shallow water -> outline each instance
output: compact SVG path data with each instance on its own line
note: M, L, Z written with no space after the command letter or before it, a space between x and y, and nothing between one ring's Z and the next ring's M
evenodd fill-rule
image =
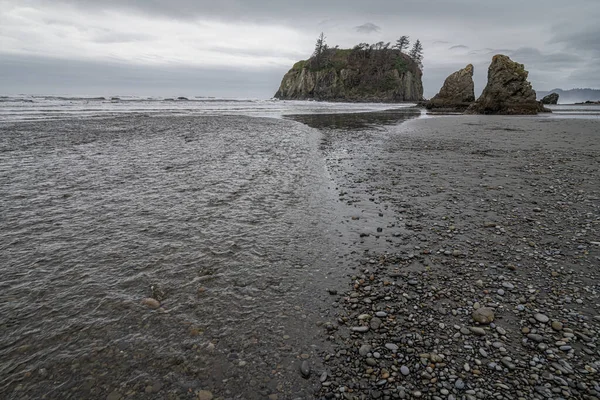
M210 115L236 115L274 117L278 118L290 114L317 114L374 112L407 107L412 104L354 103L338 103L307 101L281 101L274 99L261 100L257 99L213 98L198 97L179 99L175 98L123 96L111 98L97 97L49 96L0 96L0 121L16 121L49 120L70 118L85 119L137 114L169 116Z
M312 398L313 387L299 376L298 365L305 357L318 369L316 354L323 349L318 322L329 315L327 288L335 288L346 271L339 264L342 207L325 161L341 150L331 147L332 135L351 131L361 135L420 115L419 110L307 117L296 114L283 119L224 116L128 116L4 122L0 127L0 263L3 277L0 281L0 361L0 392L4 398L105 398L111 394L133 398L193 398L197 390L209 390L225 398L263 398L273 392L287 398ZM161 300L161 309L153 311L139 303L150 295Z

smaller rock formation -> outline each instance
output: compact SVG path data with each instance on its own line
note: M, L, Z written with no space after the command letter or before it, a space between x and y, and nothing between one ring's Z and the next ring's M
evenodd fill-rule
M559 98L559 94L555 93L551 93L544 97L543 98L541 101L542 104L549 105L556 105L558 102Z
M474 69L471 63L464 68L448 76L439 92L429 101L425 103L425 107L430 110L443 111L451 111L464 112L475 100L473 74Z
M540 102L536 101L536 94L531 85L527 80L529 72L524 69L524 65L513 61L508 56L502 55L495 55L489 68L488 73L488 82L479 99L468 108L466 112L470 114L491 114L514 115L534 115L540 112L552 112L542 106Z

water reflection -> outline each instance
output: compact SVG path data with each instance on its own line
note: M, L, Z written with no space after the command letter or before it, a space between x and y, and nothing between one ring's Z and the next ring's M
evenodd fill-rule
M416 108L403 108L376 112L336 114L286 115L285 118L296 121L317 129L352 130L362 130L373 129L382 126L396 125L410 119L420 117L421 111Z

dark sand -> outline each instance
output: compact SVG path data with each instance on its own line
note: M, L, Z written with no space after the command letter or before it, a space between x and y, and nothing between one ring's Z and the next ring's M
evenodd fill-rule
M324 336L334 344L334 351L322 353L325 373L319 397L357 399L423 398L440 399L527 399L560 398L597 399L600 394L600 352L598 348L600 325L600 129L599 121L548 117L448 116L408 121L379 137L361 141L360 146L349 146L348 156L328 160L342 200L349 207L346 216L350 251L345 259L357 258L352 267L356 270L336 300L337 316L326 325ZM492 324L479 324L472 316L474 309L487 306L496 315Z

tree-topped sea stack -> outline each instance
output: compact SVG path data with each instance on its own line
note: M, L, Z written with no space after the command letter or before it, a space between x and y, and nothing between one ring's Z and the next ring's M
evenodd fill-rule
M475 100L473 74L474 69L471 63L464 68L448 76L439 92L429 101L425 103L427 109L438 111L449 111L464 112Z
M487 84L478 100L467 109L467 113L476 114L530 115L549 110L545 109L542 104L536 100L536 94L531 85L527 80L529 72L524 69L524 65L513 61L508 56L502 55L495 55L489 68L488 73L488 80Z
M364 43L356 46L352 49L327 48L321 41L325 38L319 37L314 55L309 60L297 62L283 78L275 97L288 100L305 100L310 99L326 101L373 102L400 102L404 101L417 102L423 100L422 72L420 66L422 47L418 46L411 51L410 55L404 54L400 48L391 48L389 43L385 44L382 42L372 45Z

